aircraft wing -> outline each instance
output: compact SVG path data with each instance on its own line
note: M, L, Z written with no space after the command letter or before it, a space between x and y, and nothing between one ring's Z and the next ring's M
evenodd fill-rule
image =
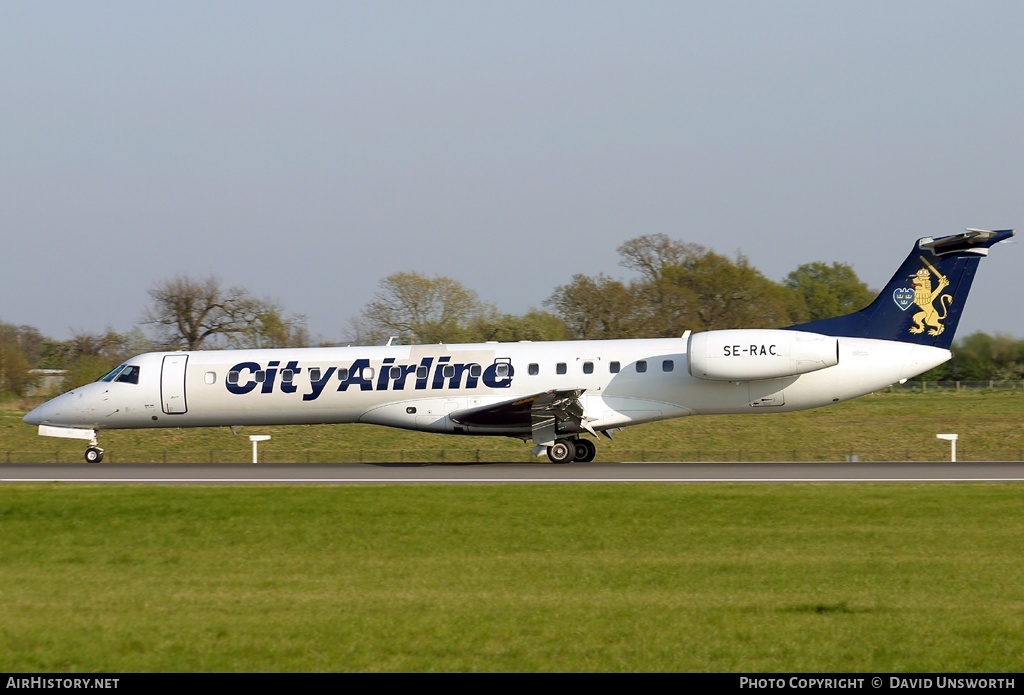
M503 426L516 427L533 432L533 440L540 443L554 441L557 432L578 432L582 429L594 433L584 416L584 409L580 397L586 389L557 389L542 392L486 406L455 411L448 415L453 422L468 426Z

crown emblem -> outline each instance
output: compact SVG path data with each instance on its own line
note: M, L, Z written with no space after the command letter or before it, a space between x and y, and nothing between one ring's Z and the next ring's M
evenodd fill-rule
M893 299L896 305L903 311L905 311L914 304L914 292L913 288L905 288L896 288L893 292Z

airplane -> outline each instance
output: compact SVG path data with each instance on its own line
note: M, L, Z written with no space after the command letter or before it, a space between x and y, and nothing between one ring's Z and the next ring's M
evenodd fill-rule
M28 413L23 421L38 426L40 435L88 440L85 462L98 464L103 458L96 432L107 429L365 423L436 433L514 437L533 444L533 453L554 463L591 462L597 454L594 438L628 426L699 414L776 413L820 407L868 394L920 374L952 358L950 348L979 262L992 246L1013 236L1015 231L968 229L964 234L920 238L890 281L869 306L851 314L774 329L735 329L686 332L677 338L399 345L301 348L152 352L133 357L99 379L51 399Z

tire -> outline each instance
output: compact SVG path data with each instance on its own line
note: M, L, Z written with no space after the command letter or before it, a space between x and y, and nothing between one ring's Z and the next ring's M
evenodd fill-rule
M578 462L589 462L593 461L596 455L596 445L588 439L581 438L574 441L575 451L574 460Z
M572 441L560 439L555 441L552 445L548 447L547 454L549 459L552 463L561 464L572 462L575 457L575 447Z
M85 453L85 459L87 463L100 463L103 459L103 450L97 447L89 447Z

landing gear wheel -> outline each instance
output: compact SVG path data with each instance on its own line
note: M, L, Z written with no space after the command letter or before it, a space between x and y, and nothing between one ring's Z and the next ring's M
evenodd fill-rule
M589 462L593 461L596 455L596 445L590 440L581 438L574 441L574 460L578 462Z
M87 463L99 463L103 461L104 450L98 447L90 446L85 453L85 459Z
M565 439L560 439L555 441L552 445L548 447L547 454L549 459L552 463L561 464L572 462L575 457L575 447L572 441Z

